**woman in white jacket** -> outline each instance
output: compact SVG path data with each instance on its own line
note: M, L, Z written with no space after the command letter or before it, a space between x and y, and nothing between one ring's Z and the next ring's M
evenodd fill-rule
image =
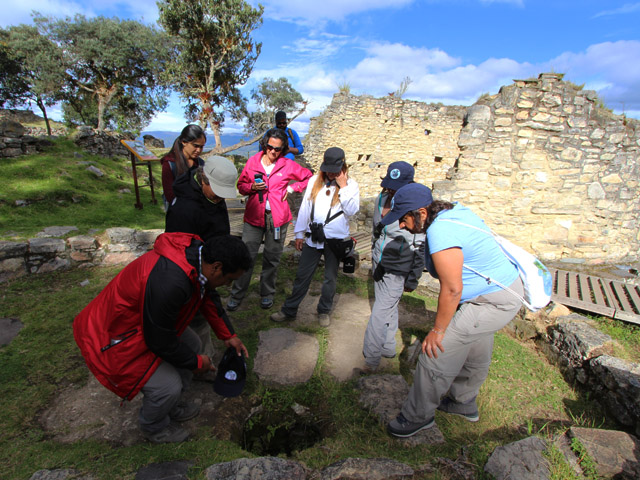
M320 299L317 306L318 319L320 326L326 327L330 325L330 312L333 306L339 262L340 260L326 244L325 239L342 239L349 238L349 218L359 212L359 187L355 180L349 177L344 151L336 147L331 147L325 151L319 174L310 179L299 211L294 232L296 249L302 252L299 262L292 292L286 300L280 311L270 316L273 321L295 320L299 306L306 294L320 259L324 254L325 262L324 279Z

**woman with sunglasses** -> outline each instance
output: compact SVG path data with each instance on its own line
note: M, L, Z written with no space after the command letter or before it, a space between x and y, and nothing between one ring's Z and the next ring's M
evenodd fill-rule
M203 166L204 162L199 156L202 152L206 142L206 136L203 129L197 125L188 125L182 131L179 137L176 138L170 151L161 158L162 173L163 198L166 212L176 196L173 191L173 184L176 178L189 171L189 169L195 166Z
M263 262L260 282L261 308L268 309L272 307L275 290L276 275L286 236L288 225L293 217L286 197L291 193L304 191L312 172L284 156L288 151L288 143L286 134L282 129L275 128L268 131L261 141L261 151L249 158L238 180L238 189L241 195L248 195L245 209L242 239L249 249L252 258L254 261L260 246L264 240ZM237 309L246 294L251 280L252 267L244 275L234 282L226 310L233 311Z

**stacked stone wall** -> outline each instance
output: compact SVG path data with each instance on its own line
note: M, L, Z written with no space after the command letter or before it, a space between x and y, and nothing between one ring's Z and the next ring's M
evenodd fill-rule
M394 161L405 160L416 168L416 181L429 184L438 180L444 180L459 155L457 139L461 130L466 107L427 104L394 97L377 98L338 93L322 115L311 120L310 129L305 141L305 161L317 170L322 161L324 151L329 147L338 146L344 150L351 175L357 180L363 197L373 197L380 192L380 179L385 175L388 164Z
M498 233L507 237L545 260L590 264L637 261L640 257L640 233L638 227L640 212L640 122L612 113L601 105L596 93L563 81L560 74L542 74L536 79L515 81L492 96L484 96L470 107L446 107L388 97L380 99L336 93L332 103L321 116L313 119L305 143L305 158L317 170L325 148L338 145L345 150L351 173L360 185L364 204L370 209L372 204L365 201L378 194L380 178L391 161L405 160L416 167L416 181L433 187L435 198L459 202L473 209ZM365 223L370 214L367 210L357 223Z
M546 260L579 259L590 264L614 260L636 260L639 254L640 240L638 229L640 202L638 157L640 150L639 122L612 113L600 106L595 92L582 90L562 80L559 74L543 74L534 80L516 80L513 85L503 87L497 95L481 99L469 109L458 142L461 153L452 180L434 183L435 197L458 201L474 209L498 232L517 241Z

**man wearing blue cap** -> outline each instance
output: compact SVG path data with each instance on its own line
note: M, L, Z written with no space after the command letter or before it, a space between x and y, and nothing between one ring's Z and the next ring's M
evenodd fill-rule
M424 252L420 250L424 242L424 234L414 234L400 228L397 221L385 226L380 222L391 210L391 202L397 190L413 182L415 169L407 162L399 161L390 164L381 183L382 191L379 195L374 207L372 245L372 260L375 300L364 337L363 352L366 366L357 373L366 374L375 372L379 366L382 357L393 358L396 353L396 342L395 337L398 326L398 305L403 293L412 291L416 288L424 266Z
M435 424L435 409L461 416L471 422L479 421L476 397L488 374L491 358L494 334L510 322L522 306L520 299L499 285L506 285L517 295L523 296L523 287L517 269L506 256L483 221L469 209L460 205L433 199L430 189L421 184L410 184L399 189L392 201L391 210L382 220L383 226L399 221L399 226L413 233L426 233L425 264L430 274L439 280L440 288L434 326L424 339L414 376L414 382L398 416L387 425L388 433L398 437L408 437ZM497 281L489 283L483 278L488 277Z

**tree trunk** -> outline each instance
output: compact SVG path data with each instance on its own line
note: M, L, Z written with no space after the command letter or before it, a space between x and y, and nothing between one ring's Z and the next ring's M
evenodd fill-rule
M50 121L48 117L46 112L46 108L43 101L39 98L38 99L37 97L36 102L42 113L46 124L47 131L47 135L50 136L52 135L50 123Z
M98 122L97 131L104 131L104 113L107 106L113 98L118 88L115 85L108 88L100 88L97 90L98 102Z

